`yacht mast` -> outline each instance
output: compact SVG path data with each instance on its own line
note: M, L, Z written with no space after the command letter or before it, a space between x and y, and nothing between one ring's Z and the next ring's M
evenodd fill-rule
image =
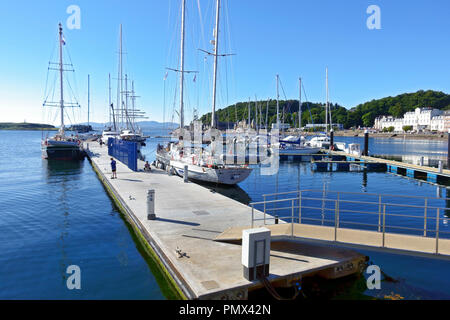
M90 120L90 76L88 73L88 126L89 128Z
M299 126L299 130L301 129L302 119L302 108L301 110L302 104L301 100L302 86L302 80L303 79L299 78L299 110L298 114L299 120L298 122Z
M277 89L277 127L278 131L280 129L279 126L280 128L279 121L279 75L276 75Z
M329 104L328 87L328 66L326 69L326 100L327 98L326 105L326 115L325 113L326 135L328 132L328 112Z
M185 35L185 0L182 0L182 14L181 35L181 44L180 65L180 117L180 129L184 128L184 57Z
M60 81L60 101L61 119L60 134L64 136L64 131L65 127L64 122L64 106L63 85L63 52L62 48L63 44L63 32L62 25L63 24L59 23L59 49L60 59L59 63Z
M108 107L109 113L109 120L110 126L112 122L111 115L111 108L110 110L111 106L111 76L109 72L108 76L108 80L109 96L109 102L108 106L110 107Z
M216 7L216 22L214 35L215 37L214 47L215 45L214 52L214 70L213 91L212 112L212 116L211 127L214 128L216 127L215 118L216 99L217 81L217 74L218 68L217 70L218 61L219 39L219 32L220 4L220 0L217 0Z
M122 24L120 24L120 36L119 57L119 103L120 101L119 106L121 114L121 126L123 129L124 120L124 116L123 95L123 65L122 38Z
M130 121L128 113L128 102L129 98L128 91L128 76L129 75L125 74L125 95L124 110L126 125L126 129L128 130L130 129L129 122Z
M255 128L257 132L258 130L258 106L257 97L255 94L255 120L254 118L255 124Z
M249 96L248 107L248 129L250 129L251 123L251 115L250 102L250 98Z

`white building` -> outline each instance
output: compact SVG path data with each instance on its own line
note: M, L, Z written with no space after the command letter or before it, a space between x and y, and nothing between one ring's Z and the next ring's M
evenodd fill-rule
M414 112L408 112L404 114L403 122L405 126L412 126L414 131L427 130L425 129L431 130L431 121L433 117L441 116L443 112L437 109L426 108L422 109L423 108L416 108Z
M445 132L445 117L442 115L439 116L436 116L431 119L431 123L430 127L431 131Z
M374 128L380 131L381 131L388 128L393 127L395 132L402 132L403 130L403 119L401 118L395 118L391 116L383 116L375 119L375 123Z
M445 118L442 111L437 109L425 108L416 108L415 111L405 113L403 118L395 118L391 116L384 116L376 118L374 128L380 131L386 128L393 127L395 132L403 132L403 126L411 126L414 131L418 131L427 130L443 132L445 131Z

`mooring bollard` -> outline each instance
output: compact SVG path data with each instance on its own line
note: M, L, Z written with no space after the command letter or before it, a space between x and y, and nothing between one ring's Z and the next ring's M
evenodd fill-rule
M184 168L184 182L187 183L188 183L188 165L185 165Z
M364 145L363 156L368 156L369 152L368 154L369 138L369 134L368 130L365 130L364 135Z
M155 190L149 190L147 196L147 212L148 220L156 220L155 207Z

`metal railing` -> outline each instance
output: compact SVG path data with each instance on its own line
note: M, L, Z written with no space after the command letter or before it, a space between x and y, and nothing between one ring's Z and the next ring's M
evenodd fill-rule
M440 217L450 211L450 199L446 198L400 195L330 191L326 190L300 190L297 191L263 195L263 201L251 203L252 217L251 224L253 228L255 223L262 220L264 225L280 220L292 223L291 236L294 237L294 223L320 225L334 227L334 240L337 241L337 231L341 228L375 231L382 234L382 247L385 247L385 236L388 230L393 233L412 235L419 235L426 238L436 238L435 251L439 253L439 238L450 238L450 232L442 230L450 223L450 217ZM255 218L255 212L258 208L262 212L263 217ZM443 201L447 203L444 207L439 205ZM315 194L322 194L318 198Z

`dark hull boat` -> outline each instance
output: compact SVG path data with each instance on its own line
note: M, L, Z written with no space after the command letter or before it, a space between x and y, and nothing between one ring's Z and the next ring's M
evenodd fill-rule
M42 151L42 155L44 159L55 160L63 160L67 161L74 160L83 160L85 157L85 151L81 147L79 141L64 141L46 140L43 144Z

